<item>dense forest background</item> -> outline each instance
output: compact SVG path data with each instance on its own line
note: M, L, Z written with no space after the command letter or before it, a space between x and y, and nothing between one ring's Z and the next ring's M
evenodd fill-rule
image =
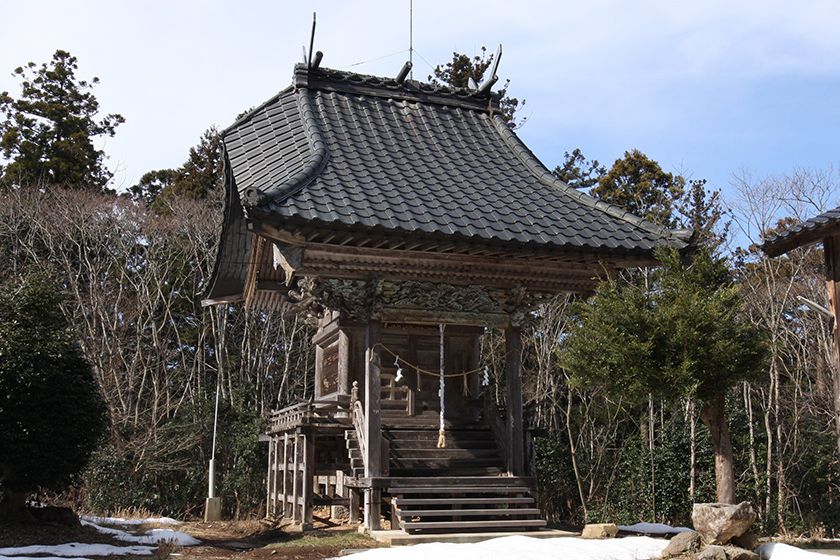
M98 120L92 85L75 79L75 58L59 50L51 63L18 69L25 86L21 98L0 97L6 120L0 128L5 166L0 169L0 283L13 282L34 272L48 275L63 292L63 313L72 324L107 405L109 429L68 498L100 512L135 506L170 515L199 515L202 509L212 434L213 403L217 386L221 392L217 468L219 489L229 516L259 516L264 498L265 448L258 441L268 412L311 395L313 378L312 326L296 311L268 312L236 306L200 307L201 294L211 274L222 211L222 160L219 133L210 127L179 169L152 170L125 194L110 192L103 152L55 144L56 137L90 139L114 134L123 117L114 114ZM838 204L840 180L834 168L793 170L784 176L757 176L743 170L733 173L728 197L684 173L670 174L645 154L632 149L609 167L570 149L554 172L572 186L664 225L697 229L702 242L726 258L745 304L747 319L767 334L770 357L761 379L739 383L726 395L734 444L739 498L753 501L763 530L828 535L840 525L840 453L834 407L840 373L833 370L828 320L801 299L826 304L821 247L800 249L770 260L755 247L770 233ZM590 520L688 522L692 502L714 500L714 473L710 439L692 399L664 400L651 395L643 405L605 389L577 384L564 356L566 340L575 320L572 295L544 304L533 316L524 341L526 407L533 429L542 508L552 521L575 524ZM490 57L467 58L457 54L431 78L452 83L453 75L480 81ZM503 377L499 360L500 334L489 330L482 345L494 396L503 405ZM58 110L50 91L72 91ZM512 127L520 101L509 105ZM77 169L67 169L66 161L86 162Z

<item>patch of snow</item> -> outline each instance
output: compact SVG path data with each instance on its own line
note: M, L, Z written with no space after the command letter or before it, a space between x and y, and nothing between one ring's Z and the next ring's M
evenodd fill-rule
M74 558L93 556L132 555L142 556L154 554L154 547L137 545L131 546L116 546L107 544L91 543L67 543L58 545L33 545L18 547L0 548L0 559L5 560L5 558L36 555L48 555L53 557Z
M155 529L139 534L133 534L124 530L102 526L85 518L79 520L83 525L90 526L100 533L108 535L120 541L142 544L157 544L163 542L170 542L177 546L193 546L201 543L199 540L185 533L168 529Z
M816 551L801 549L797 547L781 543L767 543L760 546L757 551L762 560L824 560L830 556Z
M560 557L564 560L650 560L659 558L668 541L649 537L630 537L618 539L590 540L571 537L549 538L538 538L523 536L508 536L475 543L458 544L450 543L431 543L402 547L373 549L347 556L350 560L438 560L445 557L456 558L460 560L489 560L493 559L516 560L556 560Z
M170 525L179 524L183 522L168 517L150 518L130 519L111 517L102 517L81 515L80 519L96 524L124 525L129 526L133 525L152 524Z
M686 527L673 527L665 524L657 523L648 523L642 522L631 525L619 525L618 529L625 532L649 534L673 534L691 531L694 529Z
M92 559L84 558L63 557L47 556L29 557L27 556L0 556L0 560L90 560Z

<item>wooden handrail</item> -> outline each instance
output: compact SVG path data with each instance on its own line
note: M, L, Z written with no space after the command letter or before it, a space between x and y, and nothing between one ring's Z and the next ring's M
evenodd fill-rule
M366 451L367 443L366 438L367 428L364 408L361 402L358 398L358 382L354 381L352 385L351 394L351 418L357 437L364 467L367 468L367 456Z

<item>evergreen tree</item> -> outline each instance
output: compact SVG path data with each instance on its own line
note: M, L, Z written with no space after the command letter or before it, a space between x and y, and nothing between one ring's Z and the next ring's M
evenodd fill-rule
M73 333L60 309L61 296L52 283L44 277L35 275L7 282L0 289L0 496L0 515L15 516L22 507L26 494L41 488L60 491L84 467L105 427L105 408L90 366L75 341Z
M565 353L566 364L577 384L605 386L641 403L650 395L667 400L683 397L702 402L701 418L709 430L715 455L716 488L719 502L735 501L735 481L731 440L725 412L725 394L738 381L754 379L764 371L767 349L763 334L744 317L740 291L733 281L725 261L716 258L708 248L700 248L687 263L674 251L663 251L658 256L663 265L654 281L648 285L616 278L601 283L593 298L577 307L578 319L566 344Z
M564 164L555 168L554 173L557 177L571 187L577 189L590 189L598 184L599 180L606 174L607 170L598 160L588 160L579 148L575 148L571 153L568 151L564 153Z
M20 77L22 90L19 99L12 98L7 91L0 93L0 111L6 118L0 122L0 149L7 164L0 167L0 178L7 182L18 184L59 185L68 187L104 190L112 175L105 165L105 151L94 147L94 140L100 136L113 137L118 125L125 121L119 114L110 114L98 119L99 103L92 90L100 81L95 77L88 81L76 78L77 59L66 51L56 50L50 63L38 65L32 62L15 70L14 74Z
M442 65L437 65L428 79L432 84L445 85L456 88L468 89L470 79L479 85L483 82L486 72L493 63L495 54L488 54L486 47L482 46L480 55L476 55L472 57L462 53L454 52L451 60ZM498 91L501 114L511 128L519 128L525 124L526 118L517 119L516 113L525 105L525 101L508 95L510 80L508 79Z
M202 134L198 144L190 149L187 161L177 169L156 170L145 173L137 184L129 188L129 194L135 200L144 201L157 211L165 212L172 197L183 197L193 200L205 199L222 187L224 176L223 145L219 131L213 125Z
M684 193L685 179L680 176L665 172L658 163L637 149L625 152L623 158L616 161L607 173L599 179L591 194L607 202L621 207L638 216L664 226L674 226L678 223L675 214L676 205Z

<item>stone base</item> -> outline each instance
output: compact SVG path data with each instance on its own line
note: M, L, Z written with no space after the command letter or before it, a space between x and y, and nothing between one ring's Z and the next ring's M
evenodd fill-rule
M207 498L205 502L205 508L204 521L206 522L221 521L221 498L217 497L212 498Z

